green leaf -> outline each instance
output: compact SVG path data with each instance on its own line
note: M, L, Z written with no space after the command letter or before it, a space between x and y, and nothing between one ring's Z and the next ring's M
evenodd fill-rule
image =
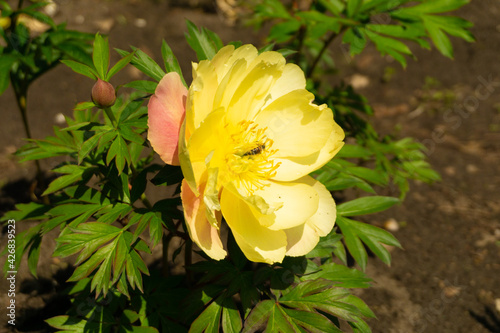
M426 1L418 5L410 8L412 11L420 13L428 13L426 14L434 13L432 14L439 13L443 13L453 11L469 3L471 0L434 0L432 1Z
M354 268L349 268L343 265L338 264L334 263L328 263L320 266L320 271L306 276L302 279L307 280L326 279L333 282L338 285L344 288L369 288L372 280L366 276L366 274Z
M109 65L109 44L108 39L103 37L98 33L96 33L93 46L94 46L93 53L93 63L97 71L98 76L103 80L106 80L107 73Z
M383 211L391 207L396 204L400 203L400 199L392 197L376 196L369 196L360 198L341 204L337 206L337 215L342 216L353 216L364 215L378 212Z
M57 45L57 49L58 49L66 56L63 58L69 58L78 62L86 65L94 69L92 58L89 53L91 53L86 48L82 46L80 42L75 42L67 41Z
M172 72L177 72L179 75L184 85L184 86L188 87L183 77L182 71L178 62L178 61L169 45L164 41L166 40L162 40L162 45L161 50L162 56L164 63L165 68L167 73Z
M45 320L49 325L57 329L63 330L62 332L82 332L89 331L93 329L96 330L99 328L97 323L88 321L82 318L78 318L72 317L65 315L61 315Z
M345 144L338 153L337 152L336 158L368 158L372 156L372 152L369 150L365 148L358 145L349 144Z
M31 245L28 254L28 266L30 270L31 274L37 278L37 266L40 252L41 238L40 234L37 233L32 239L31 241Z
M96 147L99 142L99 141L107 132L99 132L94 135L87 140L82 144L80 149L78 152L78 164L81 164L84 158L87 157L90 152Z
M10 78L10 70L13 64L17 59L18 58L12 55L5 55L0 53L0 95L4 94L3 93L7 88L9 84Z
M110 69L106 76L106 77L105 81L109 81L110 79L127 65L130 63L135 54L136 53L132 52L121 59Z
M326 8L333 14L336 16L340 16L340 15L345 8L345 4L340 0L319 0L318 2L324 6Z
M23 13L34 18L35 19L43 23L47 24L51 26L51 28L55 28L55 24L53 20L48 16L44 14L41 12L33 10L30 10L26 8L18 11L19 13Z
M222 307L218 301L213 301L198 317L191 325L189 332L192 333L219 333L219 328L221 319L222 311Z
M198 29L195 24L188 20L186 20L188 31L186 34L186 39L188 43L191 47L196 53L199 61L208 59L209 60L213 58L219 49L223 47L222 41L220 39L216 34L206 28Z
M356 16L360 9L363 2L363 0L348 0L347 3L347 13L348 17L352 17Z
M158 82L162 79L165 74L163 70L152 58L145 53L139 49L134 48L135 54L130 63L145 74ZM122 57L126 57L129 53L129 52L117 49L116 50Z
M380 35L377 34L367 29L366 28L365 33L368 38L375 43L378 51L383 55L389 54L396 60L404 67L406 67L406 60L404 55L412 55L412 53L408 47L405 44L398 40Z
M232 298L226 298L223 303L222 320L222 326L223 332L228 333L237 333L241 332L242 327L242 323L240 315L237 306Z
M341 333L343 332L338 328L329 320L324 316L320 314L315 312L301 311L291 309L283 308L284 312L298 324L308 330L308 332Z
M387 249L380 244L381 243L393 246L401 247L401 246L397 239L388 232L375 226L348 219L344 217L339 216L336 222L342 232L346 246L353 257L364 270L366 268L367 258L367 254L365 249L361 242L362 241L368 246L373 253L379 257L382 261L388 265L390 264L391 258L390 254Z
M112 160L115 159L116 166L119 174L123 171L126 161L130 164L130 156L127 144L121 135L117 135L110 147L106 157L106 164L109 165Z
M44 191L43 195L47 195L53 193L74 183L82 179L84 172L88 169L75 165L66 165L59 168L53 170L54 172L66 174L57 178L49 184L48 188Z
M135 80L137 81L132 81L124 85L124 87L132 88L141 91L145 92L149 94L154 94L157 86L158 82L153 81L139 80Z
M97 269L92 279L91 286L91 290L95 290L98 296L102 292L105 296L111 286L119 281L122 274L126 274L128 280L132 288L139 288L142 292L142 273L149 274L148 268L136 250L141 250L150 253L149 249L143 241L139 240L132 244L133 235L129 232L110 225L97 222L82 223L71 233L67 233L57 239L58 245L54 254L66 256L80 252L77 263L78 265L69 281L77 281L83 279Z
M362 52L366 45L366 38L364 34L362 34L361 30L356 27L352 27L354 28L348 28L344 34L342 39L342 43L349 44L350 46L350 54L351 56L356 55Z

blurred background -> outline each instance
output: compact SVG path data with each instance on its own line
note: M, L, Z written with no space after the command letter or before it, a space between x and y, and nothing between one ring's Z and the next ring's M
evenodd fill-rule
M442 177L442 181L431 185L414 182L403 204L384 213L370 216L365 221L392 231L405 250L392 249L392 268L373 258L369 262L367 273L373 280L373 287L358 295L372 308L378 318L370 321L373 331L382 333L433 332L500 332L500 22L500 0L474 0L455 14L475 23L472 29L477 41L471 44L454 38L455 60L445 58L435 50L412 49L417 58L404 69L390 57L381 57L372 44L360 55L350 59L340 41L331 45L337 71L332 84L342 80L367 97L375 110L374 125L382 133L413 137L426 146L429 161ZM179 60L187 82L191 81L191 62L197 58L185 41L186 19L216 32L225 43L237 40L262 46L269 26L257 31L245 25L240 17L249 11L234 0L84 0L54 0L45 10L56 23L67 22L68 28L86 32L108 34L111 48L128 49L132 45L141 49L157 61L161 59L160 47L162 39L166 40ZM39 268L39 279L33 279L24 263L17 276L18 325L6 328L1 320L0 332L46 332L43 320L64 312L58 291L67 277L64 273L66 264L51 256L55 242L49 235L42 247ZM58 66L33 83L28 96L28 115L33 137L42 138L52 133L52 126L65 124L64 116L70 116L75 103L89 100L93 81L74 73L66 66ZM12 154L23 145L25 134L12 90L11 86L0 98L0 214L13 208L15 203L31 201L28 194L34 173L34 165L29 163L19 164ZM115 86L145 77L131 65L110 80ZM0 304L7 304L6 281L0 281ZM57 162L45 160L41 167L46 170L55 166ZM18 221L18 233L32 224ZM33 22L32 31L46 29L42 24ZM0 238L2 244L6 243L6 229ZM111 64L121 57L114 51ZM0 311L0 318L6 318L3 305Z

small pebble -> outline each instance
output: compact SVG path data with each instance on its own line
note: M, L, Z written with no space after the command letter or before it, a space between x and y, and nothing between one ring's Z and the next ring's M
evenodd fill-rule
M349 81L353 88L356 89L361 89L366 87L369 85L370 81L368 77L363 75L358 74L354 74L354 75L350 77Z
M400 229L400 225L399 224L394 218L390 218L384 222L384 228L389 231L394 232L398 231Z
M479 170L478 167L472 164L468 164L466 167L466 171L469 173L475 173Z
M79 15L75 16L75 23L78 24L83 24L85 21L85 17L82 15Z
M65 116L61 113L57 113L59 114L56 114L54 118L54 122L58 125L62 125L66 123L66 121Z
M138 18L134 20L134 25L139 28L143 28L146 27L147 23L148 22L144 19L142 18Z

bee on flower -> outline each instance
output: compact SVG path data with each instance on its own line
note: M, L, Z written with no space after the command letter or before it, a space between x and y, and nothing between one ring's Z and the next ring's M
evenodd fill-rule
M236 49L230 45L221 49L212 59L193 64L193 82L187 90L176 72L168 73L160 82L149 103L148 138L153 148L166 163L181 166L184 177L181 187L181 196L186 224L191 238L210 257L219 260L227 256L220 237L221 222L226 221L238 245L249 260L268 263L281 262L285 256L299 256L307 254L315 247L321 236L326 236L334 226L336 214L335 203L327 189L308 174L326 164L343 146L344 132L334 121L332 111L325 105L313 104L314 96L305 89L306 83L303 71L296 64L288 64L280 53L271 51L259 53L253 45L244 45Z

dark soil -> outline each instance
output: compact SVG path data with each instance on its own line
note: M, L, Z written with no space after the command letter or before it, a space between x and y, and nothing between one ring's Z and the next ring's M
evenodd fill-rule
M354 59L347 59L341 46L335 43L332 47L341 76L357 87L375 107L375 123L380 132L414 137L427 147L430 162L444 179L433 185L414 183L403 204L385 213L367 217L365 221L382 227L392 218L400 229L394 233L405 249L392 249L393 264L389 268L375 258L370 259L367 273L374 279L374 287L359 293L379 318L370 322L374 332L382 333L439 332L500 332L500 26L500 3L496 0L476 0L457 13L475 24L473 32L478 41L472 45L454 38L455 60L446 59L436 51L415 50L418 61L410 60L406 71L389 59L381 57L372 45L361 55ZM208 3L202 9L159 1L118 0L108 1L88 0L84 1L56 0L57 12L54 18L57 22L68 21L69 27L83 31L108 33L112 47L126 49L132 44L159 60L161 39L167 40L179 59L187 80L190 76L190 61L196 58L184 40L185 18L221 34L224 43L233 40L260 44L263 38L249 29L229 25L223 15ZM43 319L63 313L66 305L57 293L70 272L69 265L50 255L55 244L54 235L48 234L42 245L38 279L32 278L24 262L17 276L18 324L14 330L5 329L6 282L3 278L0 283L0 332L42 332ZM60 65L33 84L28 101L29 117L34 137L41 138L51 134L59 113L69 116L75 103L88 100L93 82L75 74ZM16 203L29 201L28 189L34 174L34 166L28 163L19 165L11 154L23 144L24 130L10 89L0 97L1 122L0 128L0 212L5 212ZM117 84L142 77L141 73L131 69L115 77L112 83ZM17 221L17 233L30 227L31 222ZM53 167L55 162L43 162L44 170ZM0 237L2 245L6 243L5 229ZM193 5L201 1L176 1Z

